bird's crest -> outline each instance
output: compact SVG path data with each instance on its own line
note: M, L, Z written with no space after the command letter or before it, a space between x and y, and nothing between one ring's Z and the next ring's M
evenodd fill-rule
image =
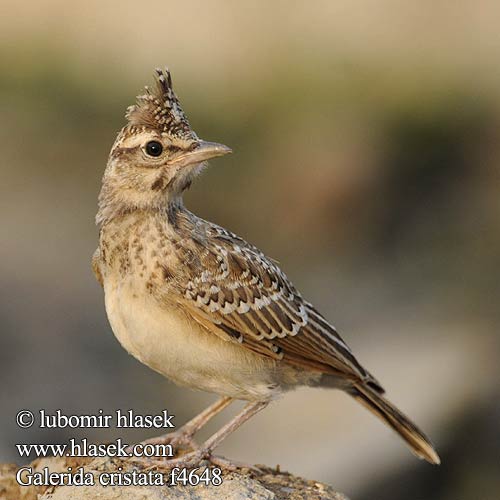
M156 68L155 77L155 89L145 88L145 93L138 96L136 104L131 106L127 109L126 117L132 126L143 127L149 127L160 131L183 139L190 140L197 138L188 121L173 90L170 71L166 67L165 71Z

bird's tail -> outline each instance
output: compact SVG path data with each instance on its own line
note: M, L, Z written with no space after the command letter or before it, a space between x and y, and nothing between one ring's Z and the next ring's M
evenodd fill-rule
M369 386L360 384L355 384L354 389L351 394L355 399L361 403L384 422L397 432L405 441L414 454L432 464L440 464L440 459L431 442L419 428L407 417L391 403Z

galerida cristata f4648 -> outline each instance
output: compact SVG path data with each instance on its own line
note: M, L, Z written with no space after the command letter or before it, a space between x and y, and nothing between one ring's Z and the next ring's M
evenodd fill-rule
M352 351L330 323L303 297L277 265L254 246L225 229L198 217L184 207L182 196L208 160L232 152L228 147L199 139L191 127L173 90L170 72L157 70L155 88L146 90L127 111L127 123L120 132L112 148L102 182L97 220L100 230L99 246L93 258L94 272L104 288L106 310L113 332L126 350L142 362L178 384L219 394L222 398L175 433L177 439L189 439L213 416L235 399L248 400L244 410L195 451L183 457L183 463L192 463L208 455L231 432L281 394L300 385L341 389L363 404L402 437L416 455L432 463L439 463L439 458L428 438L404 415L384 397L381 385L357 360Z

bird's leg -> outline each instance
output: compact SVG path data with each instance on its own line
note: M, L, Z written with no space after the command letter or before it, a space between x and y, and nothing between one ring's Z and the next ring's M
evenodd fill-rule
M193 440L193 436L202 428L214 417L223 410L233 401L232 398L226 397L222 397L177 430L172 432L143 441L141 444L171 444L176 447L180 444L187 444L193 449L199 448Z
M207 456L211 454L215 448L219 446L226 437L227 437L253 416L268 406L269 402L251 402L246 405L240 413L239 413L219 430L215 433L202 445L201 450L205 452Z
M222 441L240 427L244 423L267 406L270 402L251 402L246 405L242 411L215 433L199 448L180 457L166 461L162 461L151 459L146 460L151 467L157 465L163 468L184 467L188 468L198 466L202 460L209 458L216 447L220 445ZM227 466L231 462L223 460Z

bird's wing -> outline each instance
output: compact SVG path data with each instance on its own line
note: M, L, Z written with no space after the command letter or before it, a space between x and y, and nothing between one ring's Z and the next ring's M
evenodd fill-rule
M358 381L362 380L382 389L376 381L358 362L347 345L337 332L310 303L306 302L278 266L255 247L219 226L211 225L207 231L207 237L199 253L199 266L193 266L186 276L185 282L180 284L178 303L194 320L226 340L238 342L243 346L264 355L310 369L335 374Z

